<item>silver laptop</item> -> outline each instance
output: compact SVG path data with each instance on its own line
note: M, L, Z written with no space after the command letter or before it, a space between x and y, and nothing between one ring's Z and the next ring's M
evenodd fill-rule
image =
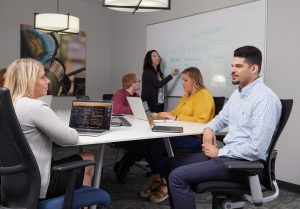
M77 99L76 98L75 96L53 96L52 99L51 106L50 106L52 110L70 110L71 108L72 102Z
M73 100L76 100L76 97L72 96L60 96L46 95L39 98L38 99L42 101L47 104L48 104L49 107L51 107L51 109L55 111L56 110L70 110Z
M127 97L128 102L133 113L134 118L148 121L151 128L153 132L159 132L178 133L182 133L183 131L183 127L177 126L156 126L151 117L149 109L147 104L143 103L140 97Z
M111 117L112 107L112 103L109 101L98 101L78 100L74 100L72 103L72 107L71 112L69 126L77 130L80 136L81 135L94 136L98 136L109 132L110 128Z
M48 105L50 108L51 106L53 96L51 95L47 95L37 98L42 101Z

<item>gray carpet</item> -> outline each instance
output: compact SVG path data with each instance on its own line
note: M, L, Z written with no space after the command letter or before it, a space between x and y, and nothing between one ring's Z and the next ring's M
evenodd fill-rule
M128 174L126 184L118 184L115 179L113 171L113 167L112 163L114 162L116 155L116 149L106 146L105 151L105 155L104 164L108 165L104 167L101 180L101 187L107 191L111 195L112 201L111 205L107 208L112 209L169 209L169 204L167 200L163 202L159 203L152 203L146 199L140 198L138 192L146 185L151 181L152 178L146 177L146 173L143 169L133 166ZM281 189L279 197L275 201L268 203L262 206L258 208L265 209L300 209L300 194L287 191ZM195 197L198 209L206 209L211 208L211 194L195 194ZM55 148L55 156L60 157L74 153L78 152L78 148ZM95 152L93 146L84 147L84 150ZM250 206L246 208L252 209L256 207ZM121 153L119 156L123 154Z

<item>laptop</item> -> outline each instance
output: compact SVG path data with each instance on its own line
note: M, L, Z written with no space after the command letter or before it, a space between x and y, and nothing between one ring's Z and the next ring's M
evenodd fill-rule
M77 99L76 98L75 96L53 96L52 99L51 106L50 106L52 110L56 111L57 110L66 110L70 111L71 107L73 101Z
M110 127L112 107L112 101L98 101L78 100L74 100L72 103L72 108L71 110L69 126L78 131L79 135L94 136L98 136L110 132Z
M152 119L151 114L150 112L147 104L142 102L141 98L139 97L127 97L128 102L133 113L134 118L143 120L148 121L151 128L153 132L159 132L178 133L182 133L183 131L183 127L177 126L156 126Z
M45 103L50 107L51 107L52 100L53 96L51 95L46 95L44 96L38 98L38 99Z

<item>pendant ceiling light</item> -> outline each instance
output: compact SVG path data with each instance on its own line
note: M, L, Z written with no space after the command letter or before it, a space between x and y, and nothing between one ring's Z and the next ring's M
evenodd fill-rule
M37 29L46 31L51 32L57 32L66 34L70 33L71 34L78 34L79 32L79 18L72 16L68 14L59 14L59 0L57 0L57 13L35 13L34 16L34 28Z
M121 11L128 12L132 12L133 14L136 12L148 12L162 10L170 10L170 0L103 0L103 7L107 7L111 9Z

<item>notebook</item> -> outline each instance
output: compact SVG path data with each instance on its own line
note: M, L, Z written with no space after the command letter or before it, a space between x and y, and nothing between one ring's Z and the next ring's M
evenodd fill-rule
M109 101L98 101L78 100L74 100L72 103L72 108L71 110L69 126L77 130L80 136L81 135L94 136L98 136L109 132L110 128L111 117L112 107L112 103Z
M178 133L182 133L183 131L183 127L175 126L156 126L152 119L148 106L144 103L144 105L140 97L127 97L128 102L133 113L134 118L148 121L151 128L153 132L161 132Z

